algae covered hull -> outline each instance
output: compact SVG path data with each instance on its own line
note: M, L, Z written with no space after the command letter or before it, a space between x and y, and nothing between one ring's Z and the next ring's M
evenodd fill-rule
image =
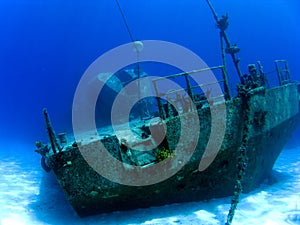
M244 135L248 138L245 155L247 165L245 169L242 181L243 192L248 192L252 190L268 177L276 159L293 132L299 120L299 85L295 83L290 83L269 89L262 87L247 90L248 109L243 106L245 99L239 96L226 101L226 126L225 135L220 149L211 164L201 171L199 167L200 161L212 156L204 153L211 135L211 112L220 105L217 101L208 107L202 104L197 111L200 123L199 139L184 139L181 147L196 146L192 155L183 166L179 165L185 160L185 155L181 152L171 151L161 163L157 158L162 149L175 149L180 135L181 126L194 127L194 120L185 120L187 124L180 123L181 117L189 117L190 111L178 116L173 116L149 125L152 130L159 129L163 126L167 129L165 139L157 150L143 152L127 148L126 151L130 151L130 155L123 151L121 141L114 135L95 136L72 143L65 143L63 148L55 154L50 151L45 156L45 162L54 172L56 177L68 200L79 215L84 216L98 213L152 206L178 202L194 201L232 195L238 178L239 164L241 157L240 149ZM100 141L109 151L111 156L123 162L123 167L121 173L124 177L118 178L122 183L115 182L101 175L85 157L84 148L91 152L96 149ZM160 170L153 172L162 172L180 167L178 171L168 178L156 183L151 181L154 174L143 177L144 185L127 185L135 182L134 179L158 163L161 164ZM96 156L93 164L101 164L117 169L121 169L113 162L106 162ZM136 176L125 176L129 170L135 170ZM145 130L145 124L135 127ZM153 137L143 138L144 143ZM247 122L245 135L245 119Z
M220 35L222 66L209 67L194 53L173 43L158 41L136 41L132 38L132 43L120 46L105 54L92 63L80 80L73 99L72 122L74 139L63 133L56 135L50 121L47 111L43 110L49 144L36 143L37 151L42 157L42 166L47 172L52 169L69 202L80 216L85 216L99 213L162 205L172 203L200 200L233 195L226 225L230 225L242 191L247 192L252 190L268 177L277 158L295 129L299 121L299 84L291 80L287 60L275 60L276 74L270 77L275 72L265 73L260 62L248 65L248 74L243 75L239 66L240 61L236 54L240 51L237 45L231 43L226 32L228 25L228 14L219 18L210 1L206 1L213 14ZM183 72L166 76L149 76L140 69L140 63L151 60L171 65ZM234 82L238 92L234 98L232 88L229 84L226 53L231 59L241 83ZM103 118L110 118L112 127L98 127L95 123ZM119 72L115 71L114 63L118 64ZM97 110L97 98L100 103L100 110ZM135 65L135 69L128 69L128 65ZM125 17L118 4L121 13L126 24Z

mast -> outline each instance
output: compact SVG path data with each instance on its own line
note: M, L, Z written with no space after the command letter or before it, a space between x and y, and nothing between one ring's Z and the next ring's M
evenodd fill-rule
M246 151L247 151L248 137L247 133L249 129L249 125L250 123L249 119L249 115L248 115L250 111L249 107L249 99L247 95L243 95L243 111L245 111L244 118L243 134L242 143L239 149L239 154L237 167L238 171L238 176L234 188L234 195L231 202L231 206L229 211L225 225L231 225L238 203L239 203L240 195L242 191L242 180L244 176L248 161ZM211 0L206 0L208 5L211 10L215 20L216 20L216 25L218 29L219 27L220 33L221 47L224 70L226 71L226 60L225 53L230 54L239 77L242 84L244 84L244 79L242 75L241 71L239 67L239 63L240 59L235 56L241 50L236 45L232 45L227 35L226 30L229 24L227 19L229 18L228 13L219 18L210 1ZM224 41L226 45L226 48L224 48Z
M224 14L220 19L218 16L210 1L211 0L206 0L207 3L212 12L213 16L216 21L216 25L220 30L220 36L221 42L222 54L223 64L226 71L226 61L224 52L223 41L224 41L226 45L225 52L230 55L232 59L238 75L242 84L244 83L244 79L243 78L242 73L239 67L239 63L240 59L235 55L240 51L240 49L236 44L232 45L225 30L226 30L229 24L228 19L229 17L227 13L224 17Z

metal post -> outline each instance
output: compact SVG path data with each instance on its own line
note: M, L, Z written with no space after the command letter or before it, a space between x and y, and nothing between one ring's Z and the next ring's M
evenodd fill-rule
M218 18L217 14L209 0L206 0L207 3L213 14L215 21L216 19L217 27L220 29L221 35L224 39L227 47L227 49L232 49L237 48L236 46L232 46L226 33L225 31L226 27L227 29L228 23L226 23L226 26L217 26L221 24L220 22L227 22L226 20L228 19L228 15L221 19ZM231 52L228 52L231 56L235 67L236 69L241 82L243 85L244 81L243 76L238 64L240 60L235 55L238 51L235 50Z
M276 68L277 73L280 86L282 85L281 73L277 59L275 62Z
M49 117L46 109L43 110L43 111L46 127L48 136L50 143L52 149L54 154L56 154L57 153L56 148L57 148L60 153L62 150L61 146L58 144L55 133L51 125Z
M228 82L227 73L227 67L225 51L223 39L223 35L221 31L220 34L221 51L223 64L222 72L224 83L225 99L228 100L231 98L230 95Z
M194 101L193 94L191 88L191 86L190 81L188 76L190 75L187 73L184 75L187 87L187 90L188 94L193 101Z
M154 80L152 81L153 83L156 94L156 98L158 106L159 112L163 119L166 119L166 115L165 111L163 107L163 104L160 97L156 83L156 81Z
M240 60L236 57L235 53L229 53L231 56L236 69L241 82L243 85L244 81L243 76L241 71L239 67L239 62ZM225 31L221 31L227 46L227 48L230 48L232 46L229 40Z
M289 82L290 79L290 70L289 72L288 62L286 61L284 61L285 63L286 77Z
M257 63L259 70L260 76L261 76L263 81L263 85L266 86L268 82L267 83L266 77L263 70L263 67L260 61L257 61Z
M227 100L231 99L229 88L229 86L227 78L227 73L225 68L223 67L222 69L222 73L224 82L224 86L225 98Z

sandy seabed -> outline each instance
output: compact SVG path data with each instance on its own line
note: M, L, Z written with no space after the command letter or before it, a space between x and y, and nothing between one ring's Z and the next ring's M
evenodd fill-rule
M0 225L43 225L47 224L54 225L79 224L89 225L98 224L144 224L183 224L220 225L225 223L230 204L231 198L226 198L214 199L207 201L194 202L168 205L160 207L154 207L123 212L116 212L83 218L78 217L66 200L64 195L52 173L47 173L41 169L38 155L31 151L32 146L21 145L15 146L14 153L5 149L0 149ZM281 154L274 167L272 184L263 184L257 189L248 194L243 194L232 224L245 225L292 225L300 224L300 146L299 148L285 149Z

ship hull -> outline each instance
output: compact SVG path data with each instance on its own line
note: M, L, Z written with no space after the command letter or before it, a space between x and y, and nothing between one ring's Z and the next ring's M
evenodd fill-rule
M48 155L46 159L48 166L52 168L59 183L76 212L81 216L85 216L94 214L119 210L125 210L183 202L202 200L233 195L238 171L237 167L242 139L245 113L242 106L242 98L237 97L226 102L226 132L221 148L213 162L204 171L199 171L199 164L207 145L211 130L210 108L203 108L198 111L201 126L201 130L195 151L187 164L173 176L161 182L144 186L132 186L120 184L109 180L97 173L86 161L81 154L77 145L58 154ZM259 88L249 94L249 106L250 110L246 113L249 118L248 131L248 140L246 148L247 166L242 182L243 192L248 192L256 188L262 181L268 177L277 158L294 131L299 121L299 96L297 84L289 84L271 89ZM179 116L166 121L168 132L166 137L170 148L174 148L173 143L180 135L178 126ZM192 144L192 140L184 140L187 146Z

